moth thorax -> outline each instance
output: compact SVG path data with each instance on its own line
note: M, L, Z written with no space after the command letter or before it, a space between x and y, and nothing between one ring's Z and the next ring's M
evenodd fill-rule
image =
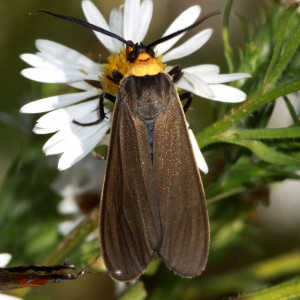
M156 75L164 71L164 66L162 63L160 58L157 58L159 59L153 57L147 53L140 53L133 63L131 64L131 68L129 71L128 75L133 75L139 77L149 75Z

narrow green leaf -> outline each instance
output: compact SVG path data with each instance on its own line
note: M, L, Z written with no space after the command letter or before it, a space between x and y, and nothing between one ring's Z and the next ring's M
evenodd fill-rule
M291 103L288 97L287 96L283 96L284 100L289 112L291 117L294 122L294 123L298 123L299 122L297 113L296 112L294 107Z
M300 18L297 13L298 4L294 4L284 11L284 12L275 37L275 43L271 61L268 68L265 78L264 83L264 92L269 91L270 87L274 85L296 52L300 44ZM290 27L292 16L296 15L297 22L293 24L293 28ZM297 30L293 30L294 27ZM287 36L289 37L287 40Z
M276 82L281 76L292 59L298 49L300 45L300 18L299 16L298 28L294 34L290 36L290 41L284 49L279 61L271 74L270 78L269 78L267 86L270 86L270 84L275 84Z
M238 18L242 26L245 40L248 44L251 40L251 35L249 29L249 23L248 19L241 15L237 14L236 15Z
M298 250L294 252L291 252L275 257L270 258L260 262L249 265L244 268L216 276L211 276L201 280L201 282L192 282L185 292L189 294L191 299L198 299L199 294L203 297L218 298L217 296L233 293L247 289L250 287L262 287L267 281L299 272L300 262L300 254ZM269 300L300 299L298 298L276 298L271 297L267 298L248 298L254 300ZM298 291L298 286L291 283L291 290ZM278 289L278 295L284 296L283 290ZM249 299L247 298L237 298L240 299ZM296 280L298 281L299 277Z
M118 298L120 300L141 300L145 299L147 295L146 291L142 282L137 282L137 283L129 287L125 292L125 293Z
M229 38L229 18L232 6L234 0L227 0L224 10L223 14L222 25L222 35L224 46L225 56L227 63L228 67L228 71L231 73L234 72L233 53Z
M227 140L228 143L236 144L244 147L250 150L263 160L272 164L283 165L300 166L300 159L295 158L285 154L277 151L267 146L263 143L259 141L253 140Z
M217 195L210 197L208 197L207 200L208 205L223 199L228 198L232 196L236 195L245 191L246 190L248 190L248 187L247 187L239 186L241 187L232 188L227 190L227 191L220 193L214 193ZM214 186L210 186L210 191L211 191ZM213 190L212 193L214 192Z
M235 299L240 300L271 300L269 299L276 300L296 300L300 298L300 277L296 277L296 278L269 288L249 294L243 295Z
M240 139L242 140L247 139L275 139L296 138L300 138L300 127L296 126L284 128L266 129L233 129L229 130L222 135L222 139L225 140Z

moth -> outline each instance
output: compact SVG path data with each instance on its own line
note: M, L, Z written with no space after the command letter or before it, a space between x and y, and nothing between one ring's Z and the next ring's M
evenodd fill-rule
M176 66L166 74L160 59L156 57L153 47L197 26L210 17L220 13L213 12L189 26L157 40L146 46L142 43L134 43L104 29L80 19L43 10L39 10L34 13L45 13L86 27L121 41L126 47L126 61L129 65L128 70L125 74L116 69L106 77L117 86L118 91L116 97L105 90L101 95L99 102L99 120L89 123L83 123L73 120L78 126L92 126L105 119L104 100L107 99L115 103L112 121L110 144L107 159L107 163L100 204L100 240L103 258L108 272L112 278L122 281L129 281L141 275L153 258L157 254L170 270L183 277L193 277L199 275L205 267L209 250L209 222L204 191L189 136L187 124L184 112L188 109L192 99L191 93L178 94L173 84L183 76L180 66ZM180 103L187 98L185 106Z

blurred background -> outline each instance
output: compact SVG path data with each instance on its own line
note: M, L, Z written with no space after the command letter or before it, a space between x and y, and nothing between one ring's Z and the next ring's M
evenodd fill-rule
M0 0L0 16L1 20L0 35L1 70L0 101L0 182L2 186L0 197L0 252L8 252L14 255L10 265L40 264L57 245L61 239L74 225L82 220L80 213L86 208L68 208L68 197L70 193L75 195L88 180L93 181L88 197L82 192L91 207L97 204L104 166L103 162L95 161L90 157L85 160L82 167L75 167L63 172L56 171L57 157L44 157L41 146L46 142L47 136L33 134L32 129L38 116L32 115L22 115L18 112L21 106L33 100L57 94L57 86L30 81L20 75L20 71L28 66L18 58L23 53L36 53L34 41L39 38L52 40L77 50L96 61L104 61L108 54L107 50L100 44L92 32L73 24L67 24L45 15L29 15L28 12L38 9L45 9L83 18L80 0L54 0L50 1L38 0ZM229 248L211 257L207 270L196 280L200 282L231 270L237 270L258 261L294 251L299 248L299 209L298 182L287 182L285 188L278 185L271 188L271 195L279 193L279 201L287 195L287 191L294 191L288 213L281 215L287 205L270 207L270 186L261 186L243 196L245 208L240 212L241 219L232 217L238 212L239 203L234 210L231 206L221 207L227 215L228 227L216 234L216 243L228 242ZM79 300L87 297L91 300L114 299L116 285L108 276L87 274L77 281L46 286L30 291L29 299L49 299ZM171 22L184 10L190 6L197 4L202 6L202 14L215 10L224 10L225 0L198 1L194 0L154 0L154 11L150 29L145 39L146 44L160 37ZM145 276L146 290L153 291L152 299L167 299L166 295L171 294L170 299L221 299L225 296L232 295L232 290L224 291L222 296L216 296L212 294L191 296L180 293L176 297L176 286L188 285L187 280L178 278L161 266L159 275ZM205 22L201 28L214 27L214 35L205 46L191 56L178 61L183 67L199 64L210 63L219 65L223 74L228 72L224 55L221 34L221 17L215 17ZM230 39L238 57L238 49L242 48L245 42L243 29L238 16L244 16L251 22L256 23L260 16L260 11L267 9L266 3L271 0L240 0L235 2L232 11L230 26ZM213 103L208 100L195 99L187 116L192 123L195 133L206 127L214 121ZM92 237L88 242L88 246L84 246L69 257L70 263L77 262L80 267L99 255L98 240ZM119 7L124 1L110 0L94 0L94 2L107 19L112 8ZM208 154L207 164L214 172L220 159ZM217 228L223 224L216 220L212 228ZM165 284L160 290L155 288L160 281ZM197 281L191 281L190 291L194 291L193 284L197 286ZM253 282L253 286L262 287L262 282ZM209 183L211 177L203 175L204 181ZM233 281L240 277L236 274L229 277ZM158 267L154 263L153 270ZM218 244L213 245L218 250Z

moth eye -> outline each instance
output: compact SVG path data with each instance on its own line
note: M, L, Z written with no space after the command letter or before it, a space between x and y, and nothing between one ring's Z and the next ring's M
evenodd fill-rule
M134 62L137 56L135 52L133 51L131 51L128 55L128 59L132 64Z

